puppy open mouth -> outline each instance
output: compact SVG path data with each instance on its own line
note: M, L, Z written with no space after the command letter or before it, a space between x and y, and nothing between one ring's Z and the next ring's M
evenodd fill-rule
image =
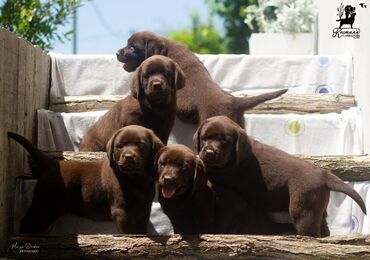
M176 188L174 188L162 187L161 191L164 198L168 199L172 197L173 197L176 192Z
M129 63L131 62L127 62L123 64L123 66L124 70L128 72L132 72L136 70L136 69L139 65L136 63L133 62Z

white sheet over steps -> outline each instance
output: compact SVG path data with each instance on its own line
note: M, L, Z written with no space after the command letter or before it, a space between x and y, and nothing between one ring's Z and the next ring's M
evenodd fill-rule
M289 93L323 93L327 92L353 94L352 86L353 78L352 58L348 56L260 56L238 55L199 55L213 78L225 89L234 94L245 92L250 94L284 88L289 88ZM362 154L362 117L360 108L353 108L340 114L312 115L246 115L247 131L250 135L257 139L294 154L327 155L352 154L357 155ZM86 95L124 95L129 93L129 84L132 74L126 73L113 55L74 56L70 55L53 55L51 96ZM39 148L47 150L76 150L76 146L88 127L106 111L79 113L56 113L43 110L38 112L39 122ZM328 209L329 214L328 221L332 234L348 234L353 232L370 233L370 218L364 216L350 198L339 193L332 192ZM114 233L115 229L112 223L98 223L68 215L61 218L53 225L52 233ZM17 184L16 215L17 221L25 213L31 199L34 182L27 180L18 180ZM158 204L154 202L149 233L167 234L173 232ZM192 147L191 139L196 127L177 122L168 143L184 143ZM350 183L362 196L370 209L370 182Z
M348 55L334 55L328 56L300 55L296 56L292 55L271 56L257 55L241 55L221 54L219 55L198 55L216 82L226 90L230 92L248 91L250 92L283 88L289 88L290 93L308 93L327 92L352 94L353 74L353 68L352 57ZM114 55L63 55L53 54L52 59L52 86L51 95L59 97L64 96L93 95L124 95L129 94L129 82L132 74L125 71Z

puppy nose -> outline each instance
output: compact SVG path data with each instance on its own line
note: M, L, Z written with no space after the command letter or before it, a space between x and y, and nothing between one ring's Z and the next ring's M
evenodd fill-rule
M135 159L135 155L133 154L125 154L124 157L126 160L130 160L131 161Z
M215 152L211 149L206 149L205 153L207 157L208 156L211 156L215 154Z
M118 51L116 54L117 59L119 57L120 53Z
M164 176L163 181L165 185L173 185L175 182L174 178L170 176Z
M162 86L162 83L160 82L153 82L152 86L155 88L158 88Z

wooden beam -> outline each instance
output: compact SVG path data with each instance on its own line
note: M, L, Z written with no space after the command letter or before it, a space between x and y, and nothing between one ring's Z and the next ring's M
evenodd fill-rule
M221 259L229 258L236 259L253 259L257 258L272 259L370 259L370 236L366 235L338 236L318 239L309 237L295 236L260 236L238 235L214 235L184 236L178 235L149 237L142 235L77 235L59 236L29 235L12 237L9 244L8 253L8 258L35 258L51 259L60 258L75 259L80 258L118 258L129 259L133 258L146 259Z
M300 155L296 157L298 157L310 162L319 167L330 170L335 174L342 179L346 181L370 181L370 156L306 156ZM48 154L57 159L62 160L76 160L87 161L100 160L106 157L106 153L102 152L69 152L48 152Z
M290 113L297 113L301 114L310 113L323 113L340 112L351 107L356 107L356 102L354 96L339 94L287 94L280 97L261 104L250 110L246 111L246 113L271 113L275 114ZM104 110L108 109L116 102L125 96L67 96L63 97L53 98L50 110L57 112L78 112Z
M344 110L348 109L357 105L355 98L351 95L337 94L287 94L279 97L275 99L264 102L253 108L245 111L245 113L254 114L264 114L268 113L273 114L296 113L298 114L315 113L339 113Z

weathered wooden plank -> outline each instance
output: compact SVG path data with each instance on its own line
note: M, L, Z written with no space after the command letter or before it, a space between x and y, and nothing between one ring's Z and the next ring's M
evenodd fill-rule
M6 157L5 159L6 154L5 150L7 146L5 146L6 141L6 137L5 128L0 126L0 255L4 250L4 245L6 245L7 239L8 226L4 225L5 219L7 217L6 202L6 188L5 186L7 177L5 174L7 166L6 162ZM5 56L5 38L4 40L5 35L0 31L0 122L4 122L5 118L5 112L4 114L5 108L4 100L5 94L5 81L3 76L5 69L5 64L4 60Z
M356 101L354 96L341 94L287 94L280 97L261 104L250 110L246 111L246 113L271 113L275 114L290 113L297 113L301 114L310 113L323 113L340 112L351 107L356 107ZM52 99L51 110L57 112L78 112L104 110L108 109L116 102L125 96L68 96L66 97L60 97Z
M8 249L8 257L33 259L38 258L52 259L59 258L75 259L80 258L118 258L129 259L133 258L144 259L222 259L230 258L235 259L253 259L257 258L270 259L370 259L370 236L363 235L339 236L319 239L299 236L273 236L211 235L189 236L174 235L170 236L154 237L135 235L74 235L54 237L33 235L12 237Z
M2 63L3 63L2 75L0 75L3 78L2 85L3 90L1 103L3 103L3 116L1 124L1 128L16 130L17 122L16 124L17 116L17 102L18 90L17 86L18 80L18 64L19 62L18 57L19 49L18 38L12 34L4 34L4 50ZM3 137L3 141L0 145L4 150L3 160L0 164L4 164L3 170L0 174L5 176L0 188L3 192L3 201L0 219L2 226L4 224L3 231L0 235L1 236L7 237L10 233L10 228L12 224L12 217L11 219L13 200L13 193L15 185L14 178L15 173L23 170L23 165L16 160L11 160L11 158L18 158L19 149L15 147L13 148L9 147L8 142L6 137Z
M47 108L40 102L41 98L46 101L47 97L41 97L45 91L40 91L48 88L45 77L49 77L49 68L43 69L44 65L37 66L36 59L43 58L49 58L48 54L42 53L37 57L34 55L35 51L35 47L6 30L0 28L0 133L0 256L6 246L6 242L12 225L12 208L14 195L15 177L23 172L27 164L25 150L13 145L10 145L7 137L7 131L14 131L22 134L31 140L35 143L35 121L36 109L43 108Z
M346 181L370 181L370 156L307 156L299 155L299 157L310 162L319 167L330 170L335 174L342 179ZM62 160L74 160L87 161L100 160L106 157L106 152L76 152L66 151L64 152L47 152L48 154L57 159Z

